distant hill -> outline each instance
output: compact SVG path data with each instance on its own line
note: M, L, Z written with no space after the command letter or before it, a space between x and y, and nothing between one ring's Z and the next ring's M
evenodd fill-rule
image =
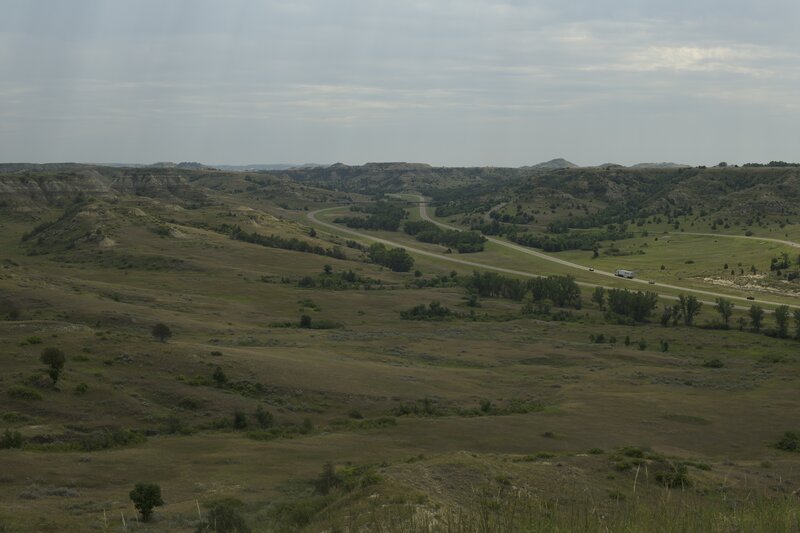
M280 171L294 169L325 167L327 165L312 163L306 163L304 164L258 164L236 165L214 165L215 168L226 171L237 172L275 171Z
M692 165L681 164L670 162L651 162L647 163L639 163L631 166L631 168L690 168Z
M549 170L570 169L577 168L579 166L565 159L561 158L557 158L545 162L539 163L535 165L521 167L525 169L540 170Z

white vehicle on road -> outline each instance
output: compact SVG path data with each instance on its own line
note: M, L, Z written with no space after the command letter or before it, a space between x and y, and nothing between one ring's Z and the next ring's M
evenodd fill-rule
M635 273L632 271L627 270L623 269L618 269L614 272L616 276L625 278L629 279L633 279L635 277Z

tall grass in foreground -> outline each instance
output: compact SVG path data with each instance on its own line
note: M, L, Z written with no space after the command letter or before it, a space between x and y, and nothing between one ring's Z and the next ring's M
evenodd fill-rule
M412 504L377 506L363 513L349 515L345 520L327 520L321 515L311 529L343 532L366 531L385 533L429 533L582 532L621 532L625 533L656 532L674 533L695 532L711 533L768 532L800 532L800 498L795 495L752 495L740 500L705 496L692 492L664 490L660 493L627 500L597 502L593 500L556 502L533 497L516 495L500 498L491 497L483 498L471 505L453 509L432 509Z

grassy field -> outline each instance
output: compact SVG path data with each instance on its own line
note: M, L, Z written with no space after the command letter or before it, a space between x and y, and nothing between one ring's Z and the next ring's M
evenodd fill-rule
M20 432L22 448L0 449L0 531L194 531L216 501L225 500L256 531L440 531L620 531L651 530L671 520L672 531L796 531L799 506L791 493L800 485L800 456L773 447L786 431L797 431L798 342L744 331L677 326L609 324L585 288L582 307L557 320L551 314L521 315L519 302L487 298L470 308L464 289L456 286L413 288L417 268L422 279L471 273L474 268L419 254L412 272L396 273L366 261L344 234L311 237L299 199L293 211L259 199L246 205L221 197L220 204L189 210L142 198L95 204L23 244L19 239L39 222L58 219L60 210L28 216L5 213L0 230L0 315L11 319L0 321L0 431ZM703 256L704 240L672 235L669 242L635 239L624 246L648 245L644 258L652 265L671 258L667 274L688 281L713 271L724 256L755 253L737 240L728 251ZM266 235L274 233L345 251L346 259L240 242L217 230L223 224L235 224ZM544 274L565 272L558 267L491 244L485 252L458 257ZM149 524L139 523L127 494L137 482L159 483L165 501ZM436 299L458 315L445 321L402 320L399 312ZM299 287L304 276L322 280L351 270L364 280L344 290ZM38 354L51 345L66 352L66 367L54 387ZM339 480L326 495L313 487L327 461L335 466ZM442 247L419 243L399 232L374 234L438 253ZM153 339L150 328L161 321L173 331L167 343ZM680 485L665 489L664 473L683 472ZM690 266L669 255L677 248L697 259ZM696 324L716 321L714 309L704 306ZM326 329L298 328L302 314ZM268 425L257 420L258 407L275 417Z

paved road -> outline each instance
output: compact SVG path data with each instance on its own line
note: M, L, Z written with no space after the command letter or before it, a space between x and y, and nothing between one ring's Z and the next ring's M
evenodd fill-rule
M709 233L687 232L682 232L678 233L669 233L672 235L687 235L706 236L719 237L732 238L747 239L763 241L768 241L778 243L792 247L800 248L800 244L792 241L763 237L738 235L722 234Z
M315 224L323 227L387 245L404 248L413 253L470 267L527 277L541 277L540 274L480 263L413 247L357 231L343 226L330 223L320 220L317 215L324 212L338 209L342 207L332 207L307 213L308 219ZM663 288L740 301L750 304L757 303L773 306L778 306L783 304L766 300L749 300L745 298L731 295L661 283L651 284L646 280L632 279L624 282L643 285L648 290ZM492 237L486 237L491 242L530 255L565 266L587 272L587 267L545 254L539 251ZM433 220L427 213L427 202L423 197L419 196L420 217L436 224L443 228L461 231L462 229ZM590 273L621 280L611 272L595 270ZM580 286L593 287L617 288L604 285L585 282L578 282ZM671 300L678 300L677 296L671 294L659 293L659 297ZM701 300L704 304L715 305L715 301ZM794 308L800 308L796 305L789 305Z

